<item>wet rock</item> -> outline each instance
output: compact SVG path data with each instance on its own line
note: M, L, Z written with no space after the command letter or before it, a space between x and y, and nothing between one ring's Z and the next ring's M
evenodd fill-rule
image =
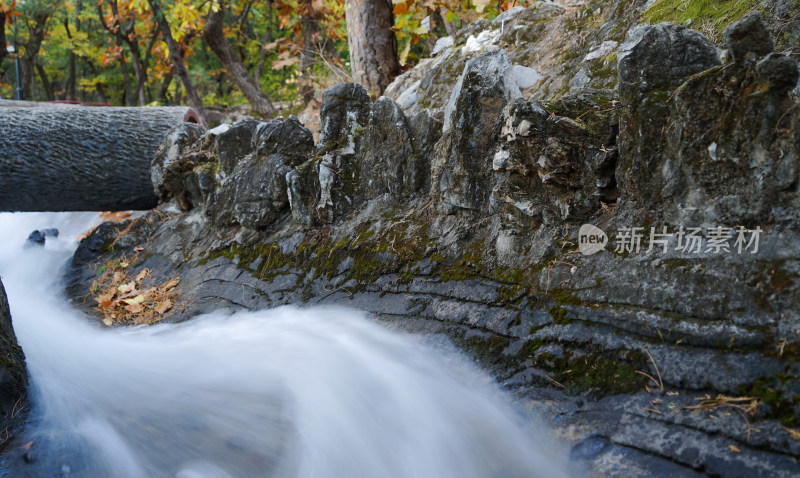
M39 245L43 246L45 244L46 238L44 233L38 230L33 230L29 235L27 239L27 244L35 245Z
M0 427L8 431L8 435L4 436L6 443L19 429L25 417L28 408L27 393L28 378L23 350L18 343L13 329L12 320L5 290L0 281L0 356L2 356L2 363L0 363Z
M321 124L320 129L319 150L323 152L338 150L344 154L354 154L360 143L360 135L356 134L359 127L363 128L368 120L371 102L368 93L364 87L356 83L342 83L331 87L324 91L322 97L323 102L320 113Z
M40 230L35 230L31 232L27 239L27 243L33 245L44 245L47 237L53 237L57 238L59 234L58 229L54 228L50 228L46 229Z
M414 151L412 140L412 133L405 115L397 104L390 98L383 96L376 100L372 107L361 148L360 167L361 185L365 198L373 198L388 192L393 198L398 199L416 192L423 184L426 171L422 168Z
M505 50L485 53L468 61L460 78L453 91L445 111L442 137L437 144L432 166L432 194L445 210L463 209L480 210L487 208L490 189L491 170L487 167L491 162L501 125L500 120L504 106L522 95L514 79L512 67Z
M183 201L184 205L191 207L187 200L181 197L185 189L183 182L185 173L192 170L196 165L194 161L184 155L185 151L203 135L204 129L199 125L192 123L184 123L172 128L166 133L164 143L157 153L151 164L151 178L156 193L160 202L165 202L175 197Z
M728 47L730 56L735 63L740 64L744 63L747 58L749 53L753 54L755 58L760 58L774 51L774 45L770 34L762 20L759 12L751 12L732 25L727 28L724 33L725 42Z
M430 179L431 162L436 144L442 136L442 122L436 118L427 110L422 110L409 119L409 123L414 149L417 155L417 162L419 170L422 171L422 187L426 192L430 189Z

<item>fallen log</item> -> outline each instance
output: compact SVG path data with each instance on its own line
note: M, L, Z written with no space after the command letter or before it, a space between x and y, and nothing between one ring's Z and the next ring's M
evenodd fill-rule
M195 112L189 107L104 107L38 104L21 106L0 102L0 211L108 211L153 208L157 203L150 177L150 164L168 129L184 121L197 122Z

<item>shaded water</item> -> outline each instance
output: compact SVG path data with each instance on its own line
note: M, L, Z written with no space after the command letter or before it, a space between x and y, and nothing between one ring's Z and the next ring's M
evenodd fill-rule
M33 440L37 460L20 468L33 476L139 477L334 477L351 478L420 477L497 478L566 476L562 451L527 418L517 413L491 379L458 353L446 340L424 339L387 330L357 311L340 308L310 308L284 307L267 311L208 314L185 323L105 330L65 304L58 281L61 268L76 246L74 237L95 221L95 214L0 214L0 274L7 290L16 333L25 352L33 385L34 419L24 440ZM22 248L29 231L54 226L62 231L59 239L48 238L45 247Z

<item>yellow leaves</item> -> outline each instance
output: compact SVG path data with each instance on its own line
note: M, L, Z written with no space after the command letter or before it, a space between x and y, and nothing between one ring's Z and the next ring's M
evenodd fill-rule
M789 435L793 440L800 440L800 429L793 429L786 427L784 427L784 429Z
M408 7L406 3L402 2L403 3L398 3L394 5L393 12L395 15L399 15L404 14L408 12Z
M741 452L741 449L740 449L734 445L729 445L729 449L732 451L730 452L739 453Z

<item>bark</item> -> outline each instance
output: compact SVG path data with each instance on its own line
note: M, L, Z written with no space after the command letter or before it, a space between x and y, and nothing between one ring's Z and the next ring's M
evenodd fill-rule
M45 68L38 61L34 64L42 82L43 88L45 90L45 94L48 101L55 101L55 96L53 87L47 75Z
M156 0L148 0L148 1L160 30L163 39L167 45L172 63L176 73L183 84L192 104L199 118L201 124L204 128L208 128L207 117L200 98L196 91L187 71L177 44L173 37L168 23L161 10L160 3Z
M314 87L311 75L314 63L315 45L315 39L318 35L318 16L313 7L312 0L304 0L303 14L301 20L303 28L303 48L300 59L300 65L299 92L305 103L310 102L314 96Z
M224 5L221 1L217 11L209 10L203 32L203 38L211 50L219 59L225 69L231 76L239 89L252 106L254 112L264 118L271 118L275 112L274 106L255 80L248 72L241 60L225 38L223 29Z
M0 77L2 77L5 71L3 67L3 62L8 53L5 47L7 42L5 32L5 18L1 18L0 21L2 24L0 27L0 46L4 47L0 49Z
M393 8L391 0L347 0L346 17L352 76L354 80L366 87L370 94L374 97L380 96L395 76L399 75L400 67L397 56L397 45L395 33L392 29L394 25Z
M22 78L23 98L30 98L31 96L35 70L35 60L47 31L47 24L50 17L50 12L43 10L38 10L32 15L31 22L27 23L29 37L24 47L24 52L21 57L21 68Z
M193 111L187 107L147 108L97 107L33 104L29 107L6 106L0 100L0 134L0 211L40 211L149 209L157 204L150 177L150 164L167 130L183 121Z

